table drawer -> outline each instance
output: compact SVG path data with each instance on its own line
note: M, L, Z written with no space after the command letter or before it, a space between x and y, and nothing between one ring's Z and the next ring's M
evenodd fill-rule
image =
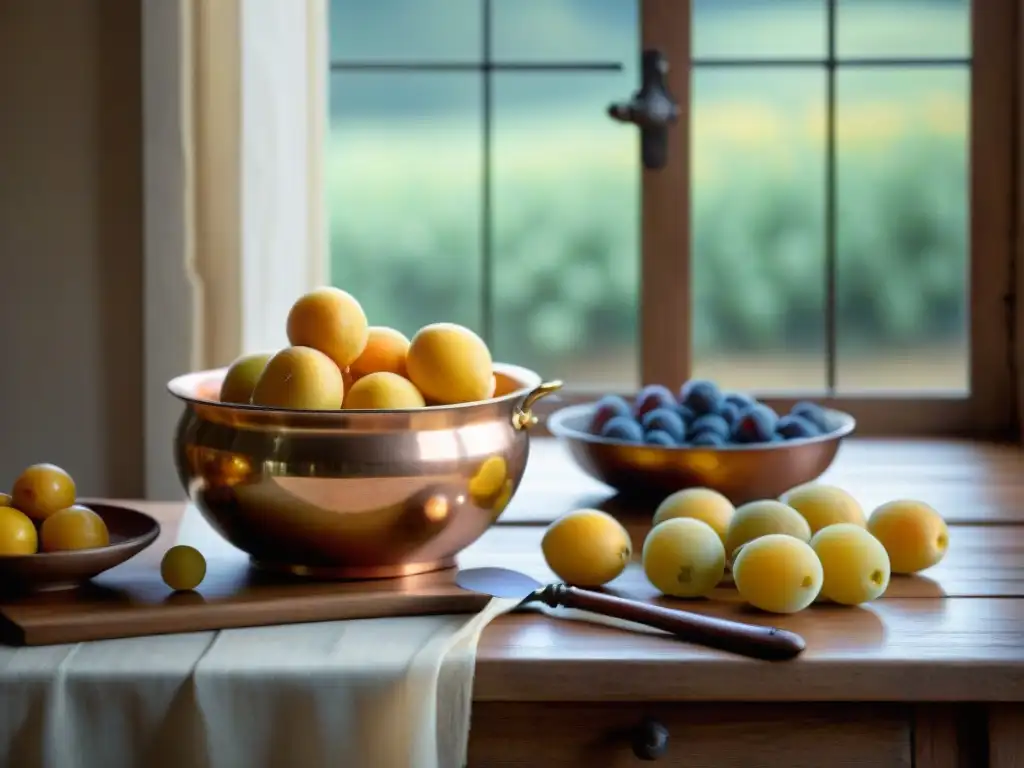
M632 745L639 728L649 739L655 730L667 734L667 749L654 760L655 764L681 768L841 768L856 766L875 768L909 768L912 764L912 722L909 710L896 705L682 704L561 704L481 702L474 704L469 750L469 768L563 768L591 765L614 768L643 764ZM643 730L645 721L658 726Z

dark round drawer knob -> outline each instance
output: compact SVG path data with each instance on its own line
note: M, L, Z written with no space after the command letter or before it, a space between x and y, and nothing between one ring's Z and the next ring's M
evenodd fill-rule
M669 732L662 724L654 720L646 719L634 731L632 746L635 756L641 760L650 761L656 760L666 753L668 746Z

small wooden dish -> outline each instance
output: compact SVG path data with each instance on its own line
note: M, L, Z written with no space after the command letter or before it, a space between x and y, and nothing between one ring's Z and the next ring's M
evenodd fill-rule
M61 552L0 556L0 593L36 592L76 588L98 575L128 560L154 542L160 533L160 525L155 519L139 511L107 504L81 501L103 518L109 531L110 545L100 548Z

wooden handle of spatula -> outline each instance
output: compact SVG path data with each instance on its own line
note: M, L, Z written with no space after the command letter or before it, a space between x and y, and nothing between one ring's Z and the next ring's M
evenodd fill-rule
M742 623L664 607L560 584L546 588L539 598L551 607L562 606L641 624L671 633L686 641L766 660L784 660L793 658L805 649L805 642L801 636L778 628Z

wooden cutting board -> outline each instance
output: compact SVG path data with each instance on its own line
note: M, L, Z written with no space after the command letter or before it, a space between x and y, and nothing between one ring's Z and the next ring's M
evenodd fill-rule
M44 645L104 639L303 622L393 616L475 612L481 610L490 598L460 589L454 582L455 569L404 578L354 582L316 582L268 575L251 569L245 555L221 539L191 507L182 515L185 505L130 504L159 518L163 533L152 546L131 560L97 577L90 585L81 589L0 599L0 642L11 645ZM206 578L195 592L173 593L161 580L158 563L168 548L177 543L191 544L205 554L208 565Z

